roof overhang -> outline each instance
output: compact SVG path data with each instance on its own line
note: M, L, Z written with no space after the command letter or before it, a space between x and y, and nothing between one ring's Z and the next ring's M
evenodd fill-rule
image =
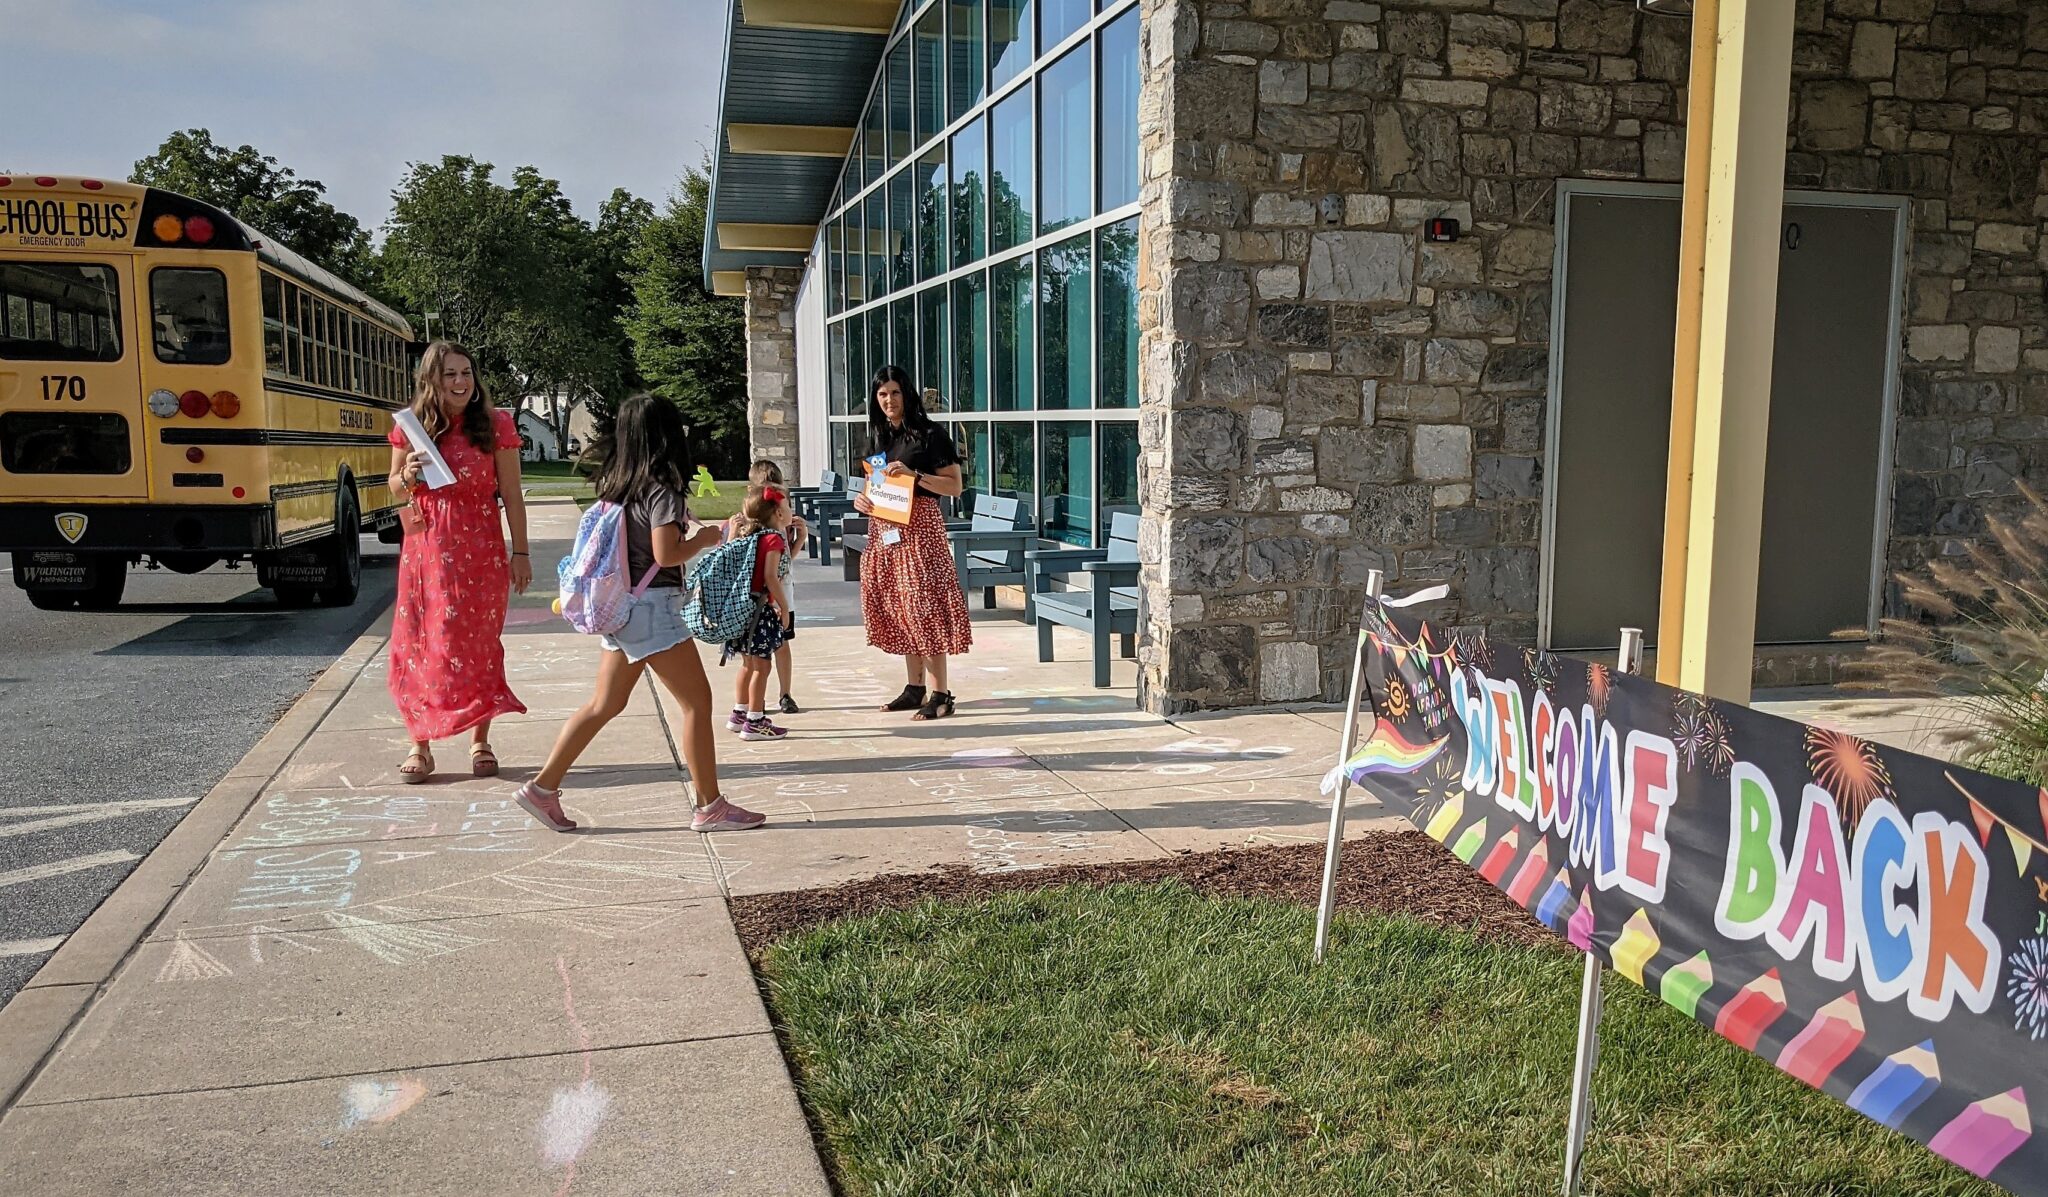
M802 266L831 200L877 70L888 33L895 23L901 0L728 0L728 20L701 271L718 294L743 293L744 268L755 265Z

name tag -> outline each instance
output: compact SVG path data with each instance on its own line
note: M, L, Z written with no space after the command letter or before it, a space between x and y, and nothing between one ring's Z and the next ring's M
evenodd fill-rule
M900 529L892 527L882 530L880 539L883 546L893 546L901 542L902 536Z

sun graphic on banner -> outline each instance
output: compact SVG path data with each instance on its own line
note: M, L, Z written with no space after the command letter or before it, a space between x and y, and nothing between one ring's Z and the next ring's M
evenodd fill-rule
M1411 709L1407 686L1397 677L1388 679L1386 685L1385 715L1391 720L1399 720L1407 716Z
M1857 737L1831 729L1807 727L1804 738L1809 768L1814 782L1837 800L1845 830L1853 832L1867 807L1874 801L1891 797L1893 792L1888 768L1873 746Z

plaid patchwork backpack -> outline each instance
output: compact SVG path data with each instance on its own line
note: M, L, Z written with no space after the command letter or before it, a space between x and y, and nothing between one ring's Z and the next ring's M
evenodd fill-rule
M724 543L703 552L689 564L684 575L682 622L696 640L720 644L733 640L747 632L765 608L765 597L753 591L752 584L761 533L757 532Z
M618 631L626 622L630 600L647 590L659 566L652 564L637 586L629 590L626 579L625 517L623 506L600 500L583 514L572 550L559 562L557 611L578 631L588 634L606 634Z

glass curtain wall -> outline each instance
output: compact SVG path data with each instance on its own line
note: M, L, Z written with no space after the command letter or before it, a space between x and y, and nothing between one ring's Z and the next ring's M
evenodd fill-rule
M1101 544L1112 513L1137 511L1137 371L1138 15L1136 0L909 0L877 72L864 117L826 222L830 442L834 469L849 470L866 447L867 383L881 365L894 363L909 371L964 452L969 492L1018 497L1036 514L1041 536L1078 545Z

